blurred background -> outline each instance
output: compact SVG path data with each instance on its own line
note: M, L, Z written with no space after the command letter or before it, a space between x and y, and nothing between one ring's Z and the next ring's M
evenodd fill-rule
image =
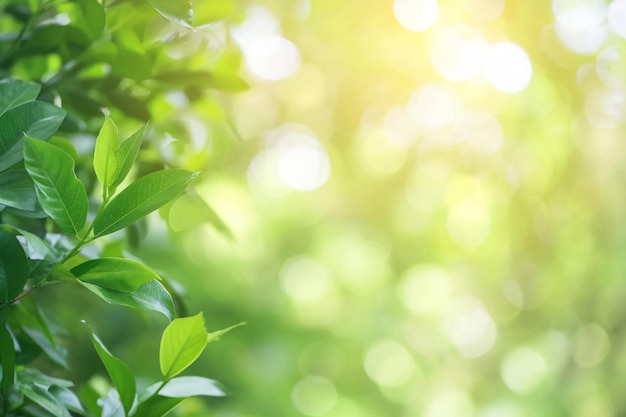
M322 416L333 417L495 417L614 416L626 414L625 249L626 111L626 0L444 0L257 0L240 4L234 1L207 1L205 9L228 17L191 32L166 52L173 58L201 52L212 60L225 57L233 46L241 49L241 75L251 87L239 93L216 93L201 101L173 91L152 104L153 126L166 133L159 157L205 173L196 184L197 196L215 212L192 200L181 200L161 213L169 225L152 216L148 237L135 252L179 286L189 315L204 310L209 331L245 321L249 322L210 346L190 372L220 380L228 393L227 398L189 399L173 415L192 417ZM89 315L109 314L111 325L96 331L139 374L157 376L158 335L166 323L160 318L94 303L86 307ZM85 336L83 355L94 355Z

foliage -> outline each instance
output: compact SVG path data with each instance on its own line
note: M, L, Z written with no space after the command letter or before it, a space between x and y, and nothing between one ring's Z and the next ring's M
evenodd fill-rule
M196 360L207 344L229 329L208 334L202 314L178 319L174 291L161 275L127 250L138 246L147 216L189 192L205 161L204 150L192 155L185 148L173 153L171 162L159 158L157 128L149 129L145 122L153 118L153 125L171 122L166 111L152 112L163 105L166 92L182 89L190 102L203 95L207 87L228 90L244 89L246 85L237 75L237 50L225 51L211 63L191 53L171 60L165 51L173 44L184 45L190 38L206 36L201 27L203 7L197 8L199 21L193 20L192 4L183 1L0 0L0 416L162 416L189 396L223 396L216 382L201 376L178 376ZM112 384L82 386L77 396L72 381L43 373L44 368L70 376L67 349L61 341L62 325L50 323L41 306L36 289L54 284L78 285L108 303L162 313L170 322L162 334L160 353L161 380L145 388L137 382L131 368L111 353L97 335L89 329L94 347ZM225 123L219 112L214 123ZM70 303L62 308L80 309Z

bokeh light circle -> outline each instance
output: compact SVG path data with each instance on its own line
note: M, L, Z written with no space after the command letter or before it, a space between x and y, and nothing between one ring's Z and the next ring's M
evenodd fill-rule
M532 65L530 59L524 49L517 45L511 42L501 42L489 48L486 53L484 63L484 74L488 83L501 92L510 93L517 93L525 89L531 81L532 73Z

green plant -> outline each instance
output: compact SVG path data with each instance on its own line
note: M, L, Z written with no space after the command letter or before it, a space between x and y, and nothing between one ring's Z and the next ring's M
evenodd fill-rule
M207 333L201 313L187 318L177 318L172 288L158 273L120 248L137 245L137 233L146 215L182 197L187 201L195 196L189 188L206 158L202 151L192 152L182 145L167 162L157 154L158 134L151 135L156 144L144 139L148 119L175 132L175 110L150 109L162 105L164 93L181 90L192 103L206 87L237 91L246 85L236 74L238 52L225 49L210 65L191 54L175 60L167 59L165 43L156 34L146 35L158 25L167 26L169 42L183 44L203 31L190 26L192 10L209 20L221 17L183 1L126 1L0 0L0 416L162 416L190 395L224 395L214 381L200 376L178 376L195 360L207 344L218 339L228 329ZM39 356L62 368L68 368L67 353L31 293L41 286L78 284L109 303L162 313L171 322L163 333L159 353L162 379L138 394L135 378L129 367L111 353L89 328L93 344L111 380L110 390L99 391L90 385L82 388L79 396L71 389L73 382L44 374L40 368ZM92 152L77 150L75 135L93 132L99 129ZM122 141L113 118L123 122L125 130L134 125L134 132ZM223 112L213 114L213 123L228 124ZM225 227L211 211L211 218L225 231ZM111 250L99 243L102 239L117 248ZM112 116L102 119L102 108L107 108Z

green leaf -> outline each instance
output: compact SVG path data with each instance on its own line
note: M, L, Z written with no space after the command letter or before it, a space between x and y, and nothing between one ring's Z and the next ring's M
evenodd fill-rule
M136 158L142 142L145 130L145 126L141 128L127 139L121 143L115 154L117 169L116 177L112 184L112 187L116 187L121 184L131 170Z
M30 399L45 410L49 412L54 416L65 417L72 417L66 406L65 396L58 396L60 390L70 392L66 389L74 385L69 381L48 376L37 370L32 368L25 368L18 375L17 384L26 397ZM70 401L72 408L76 405L74 400Z
M109 303L127 306L133 308L144 309L159 312L165 315L170 321L174 319L175 313L172 297L158 280L153 280L138 288L136 291L130 293L118 291L98 286L81 281L78 281L92 292L104 300Z
M2 371L2 380L0 384L0 387L7 389L13 385L15 378L15 362L16 364L15 349L13 339L4 321L4 317L0 317L0 363Z
M92 40L96 40L102 32L105 26L105 13L101 4L96 0L78 0L83 19L77 23L79 24L81 28Z
M11 80L9 79L0 81L0 115L1 115L10 109L24 103L35 100L39 93L41 88L40 84L18 80Z
M45 355L53 362L66 369L69 369L69 365L67 361L67 352L65 348L53 345L43 332L37 329L28 327L23 325L22 328L24 332L34 341L36 345L40 347Z
M43 209L57 224L65 232L77 235L85 223L88 210L88 199L83 185L77 178L74 172L74 162L70 156L58 148L43 141L28 137L24 149L25 167L35 184L39 201Z
M188 192L179 197L172 205L169 212L168 222L173 231L181 231L189 228L204 222L210 222L221 233L230 240L234 240L233 234L230 229L213 209L197 194Z
M96 139L94 154L94 169L98 179L106 190L110 187L115 179L118 168L117 165L116 152L118 148L118 129L114 122L109 117L105 117L104 123Z
M48 391L33 383L30 384L20 383L20 389L24 395L46 411L50 412L53 416L60 417L72 417L70 413L63 403Z
M174 398L164 397L154 393L158 388L157 384L148 388L152 391L147 391L146 399L138 405L137 409L133 415L139 417L158 417L163 416L185 399L183 398Z
M37 200L34 185L32 180L26 171L21 169L16 169L0 173L0 204L28 211L32 211L35 209Z
M66 115L65 111L57 107L50 104L38 101L32 101L20 105L10 109L0 116L0 171L3 171L12 166L23 159L23 147L25 135L43 140L48 140L58 129Z
M143 177L128 186L105 207L95 222L94 233L96 237L108 234L124 228L165 204L183 192L189 183L196 177L197 173L181 169L171 169L154 172Z
M192 364L202 352L208 341L208 334L204 326L204 319L201 312L196 315L191 317L177 319L171 322L162 335L160 346L160 369L166 380L175 376Z
M172 21L190 28L193 18L193 11L191 1L187 0L148 0L149 3L163 16Z
M102 287L123 292L132 292L153 279L159 279L159 277L154 271L142 264L133 260L122 258L101 258L87 261L73 268L70 272L76 277L85 282Z
M246 322L242 322L224 329L219 330L214 332L210 332L208 336L208 343L215 342L213 341L218 341L221 337L221 336L235 328L248 324Z
M159 392L159 395L166 397L177 398L184 398L194 396L223 396L225 395L218 385L217 381L203 377L193 376L184 376L170 379Z
M58 386L54 386L50 387L49 392L54 397L66 408L77 413L84 413L84 409L78 398L74 392L65 387Z
M0 229L0 305L7 304L18 295L21 293L28 277L28 263L25 253L16 236L4 229Z
M88 326L89 331L91 335L93 344L111 379L118 392L126 414L127 416L135 400L136 394L136 386L133 374L129 368L124 362L112 355L101 341Z

